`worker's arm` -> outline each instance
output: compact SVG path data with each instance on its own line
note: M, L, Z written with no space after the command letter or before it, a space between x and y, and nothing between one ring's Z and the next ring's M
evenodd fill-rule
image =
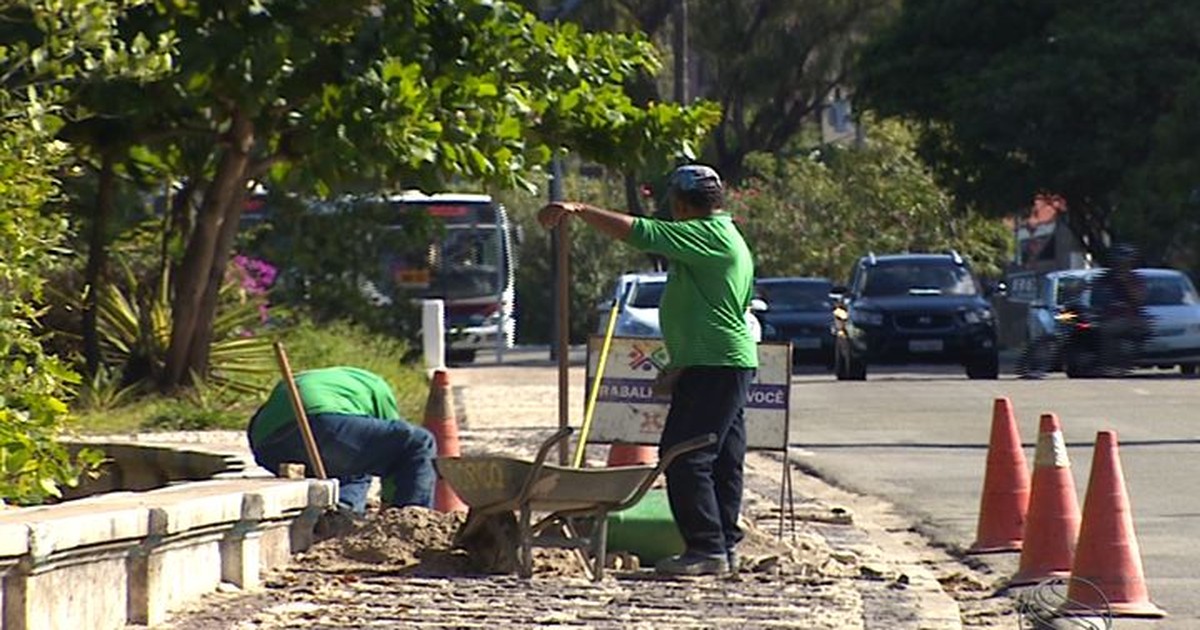
M595 229L608 236L622 241L627 239L633 228L634 217L623 213L602 209L585 203L564 201L554 202L544 207L539 213L539 222L546 228L555 228L566 216L576 216Z

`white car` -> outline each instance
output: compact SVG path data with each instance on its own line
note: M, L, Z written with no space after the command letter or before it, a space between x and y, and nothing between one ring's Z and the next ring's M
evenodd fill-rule
M614 335L621 337L661 337L661 329L659 321L659 306L667 279L666 272L623 273L616 281L610 298L597 304L598 320L597 334L605 334L611 308L614 302L619 306ZM751 312L747 312L746 320L756 343L762 341L762 327L757 317ZM756 298L752 303L751 311L766 311L766 304Z

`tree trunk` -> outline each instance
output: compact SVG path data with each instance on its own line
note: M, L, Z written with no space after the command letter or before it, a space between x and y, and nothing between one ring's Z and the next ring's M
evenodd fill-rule
M105 151L101 157L96 205L89 236L89 249L85 275L86 288L82 316L82 332L87 376L94 376L101 368L101 358L98 328L98 308L99 294L103 287L107 261L107 231L114 204L116 181L114 170L114 158L111 151Z
M207 374L210 347L213 339L213 323L215 319L220 289L223 283L233 246L240 224L240 218L245 205L246 192L244 182L232 197L226 207L205 292L198 315L200 324L192 338L187 361L189 370L197 374Z
M178 273L174 279L175 287L172 303L172 330L161 387L166 391L188 383L190 350L196 336L212 325L211 316L206 322L202 318L204 302L227 208L244 185L254 139L253 123L243 112L235 109L228 134L229 143L221 158L213 178L206 191Z

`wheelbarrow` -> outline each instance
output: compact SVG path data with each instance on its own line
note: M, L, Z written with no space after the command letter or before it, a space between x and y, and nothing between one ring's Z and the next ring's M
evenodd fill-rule
M572 429L565 426L541 444L533 461L494 456L437 458L434 463L439 474L469 507L468 517L455 536L455 545L470 550L487 523L495 523L497 517L512 519L517 512L516 541L501 541L501 545L512 542L517 546L516 569L521 578L532 576L532 550L533 546L573 549L591 556L589 571L594 582L602 579L606 561L608 514L629 508L639 502L661 473L679 456L716 443L716 435L708 434L691 439L668 450L656 466L641 465L590 469L564 467L546 463L547 456L554 446L571 435ZM534 512L547 514L533 522Z

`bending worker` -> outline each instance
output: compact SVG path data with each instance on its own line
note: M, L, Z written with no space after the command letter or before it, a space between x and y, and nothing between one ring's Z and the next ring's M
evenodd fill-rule
M644 251L662 255L671 265L660 308L663 339L670 358L671 401L659 447L661 453L689 439L709 433L717 435L718 443L677 458L666 470L668 496L673 516L687 547L685 553L658 563L658 572L670 575L722 574L737 566L735 548L743 535L737 523L743 492L743 467L746 445L744 409L757 364L757 350L745 317L753 294L753 266L751 253L729 214L722 211L723 185L715 170L702 164L678 167L669 179L672 222L632 216L576 202L550 203L538 216L543 226L552 228L568 217L575 217L597 231Z
M401 419L393 391L384 379L369 371L353 367L331 367L300 372L294 377L328 476L339 479L339 503L359 514L365 513L367 496L372 474L382 478L382 502L386 505L431 507L436 475L432 463L436 453L436 444L431 432ZM252 418L248 431L250 446L258 464L275 473L284 462L303 462L312 470L285 383L280 381Z

